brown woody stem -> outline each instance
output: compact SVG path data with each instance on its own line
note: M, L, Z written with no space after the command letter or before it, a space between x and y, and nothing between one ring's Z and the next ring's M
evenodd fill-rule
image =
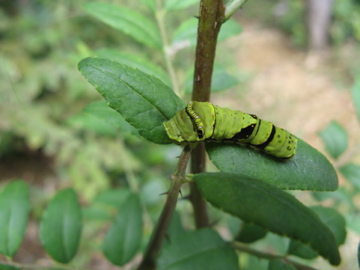
M277 255L266 253L259 251L253 249L243 244L236 242L232 243L233 249L234 248L242 252L246 252L247 253L255 256L259 258L268 259L266 260L278 259L283 261L296 267L296 269L303 270L315 270L317 269L298 263L293 261L281 255Z
M190 158L191 152L191 146L186 144L179 159L179 163L175 172L172 176L172 181L171 186L167 194L167 198L163 209L157 224L154 230L147 248L142 261L137 270L152 270L156 269L156 261L161 248L162 242L166 235L167 231L172 219L173 213L175 209L177 201L181 186L186 179L186 170L188 162Z
M217 42L217 37L224 19L224 15L225 9L222 0L202 0L200 4L200 14L199 19L195 66L192 100L201 101L209 101L210 98L211 82ZM190 200L193 206L195 219L196 228L206 227L209 223L205 202L197 188L192 182L189 187L191 187ZM191 172L194 173L204 172L206 159L204 143L200 143L197 148L195 148L192 154L191 168Z

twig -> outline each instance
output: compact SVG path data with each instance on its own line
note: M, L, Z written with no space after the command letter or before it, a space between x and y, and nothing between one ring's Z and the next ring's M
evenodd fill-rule
M222 0L202 0L200 4L200 11L197 42L195 67L192 99L198 101L209 101L210 97L211 82L217 41L217 37L224 19L224 6ZM195 224L197 228L206 227L209 223L206 208L206 204L196 186L192 183L190 183L191 192L189 197L194 209ZM200 143L196 149L195 148L192 155L191 172L194 173L204 172L206 159L205 158L205 148L203 143Z
M212 75L217 41L217 37L224 19L224 15L225 9L222 0L202 0L200 4L200 12L198 30L195 65L192 99L198 101L209 101Z
M158 26L160 30L160 35L162 40L163 46L164 47L163 52L167 69L169 73L172 85L174 91L178 96L180 93L179 86L177 80L173 65L171 61L170 56L168 52L168 47L169 47L167 35L165 28L165 24L164 19L165 12L162 6L161 0L157 0L156 3L157 7L156 18Z
M226 6L225 13L225 21L229 19L236 11L237 10L241 8L248 0L235 0L230 3L230 4Z
M202 197L202 196L195 184L190 182L190 192L189 199L192 204L194 213L195 224L196 228L201 228L209 226L209 220L207 212L206 203ZM202 142L193 152L191 162L191 169L192 173L199 173L205 171L205 164L206 160L205 151L205 146Z
M177 168L172 178L171 186L168 193L166 202L163 209L157 224L154 230L141 263L138 270L151 270L156 269L156 261L161 248L162 243L164 238L165 237L173 215L182 183L186 178L186 169L191 153L191 145L186 145L183 150L182 154L181 154Z
M283 256L266 253L256 250L253 249L243 244L237 242L233 242L235 243L232 243L233 248L234 248L238 250L255 256L259 258L263 258L269 260L274 259L278 259L290 264L295 265L296 269L303 270L315 270L317 269L298 263L293 261Z

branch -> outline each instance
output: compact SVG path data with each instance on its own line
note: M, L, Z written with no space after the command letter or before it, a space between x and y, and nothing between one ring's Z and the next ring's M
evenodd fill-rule
M170 56L168 52L169 45L167 35L165 28L165 23L164 18L165 12L162 6L161 0L156 0L157 9L156 16L156 20L160 31L160 35L162 40L163 46L163 52L167 69L169 73L171 81L174 91L177 95L180 95L179 85L177 79L172 61L171 62Z
M207 212L206 203L197 187L196 187L195 183L190 182L190 192L189 199L192 205L194 213L195 224L196 228L201 228L209 226L209 220ZM205 143L200 143L197 148L193 151L192 155L191 164L191 171L193 174L203 172L205 171L206 156L205 151Z
M237 10L241 8L248 0L234 0L234 1L230 3L230 4L226 6L225 13L225 21L229 19L236 11Z
M224 19L224 15L225 9L222 0L201 0L200 7L200 12L198 30L197 43L195 61L195 69L193 85L193 92L192 99L198 101L209 101L210 95L211 81L214 61L217 42L217 37Z
M141 263L138 270L152 270L156 269L156 261L161 248L162 242L166 235L167 231L172 219L173 213L175 209L177 201L181 186L186 178L186 169L188 161L189 161L192 147L190 145L186 145L179 159L179 163L175 172L172 176L172 181L171 186L167 195L167 199L157 224L154 230Z
M201 101L209 101L214 60L217 42L217 37L224 19L224 6L222 0L201 0L197 42L195 61L195 70L194 75L192 100ZM209 223L205 202L196 186L192 183L190 183L191 192L189 198L192 204L194 211L195 223L197 228L207 227ZM193 150L191 165L191 172L194 173L204 172L206 159L205 158L205 147L203 143L200 143L197 148Z
M235 243L232 243L233 248L234 248L240 251L248 253L259 258L268 259L266 260L278 259L283 261L296 267L296 269L303 270L315 270L317 269L298 263L293 261L283 256L266 253L259 251L253 249L243 244L237 242L233 242Z

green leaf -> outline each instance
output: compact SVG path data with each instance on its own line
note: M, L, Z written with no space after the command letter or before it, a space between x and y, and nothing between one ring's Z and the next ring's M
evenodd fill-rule
M348 180L357 188L360 189L360 166L356 164L350 163L343 166L339 169L340 171L345 177Z
M95 51L95 55L102 58L106 58L110 60L113 60L125 65L136 68L143 72L156 77L163 81L163 82L169 86L171 85L171 81L170 81L169 77L162 68L154 64L147 59L139 55L132 54L128 52L122 52L117 50L111 49L105 49L107 48Z
M97 101L89 104L84 108L83 112L102 121L105 125L109 125L113 133L118 134L117 128L126 134L139 135L136 129L132 126L126 121L124 119L120 114L108 106L104 100L100 100L102 101Z
M265 230L261 227L255 224L243 223L239 232L235 240L240 242L247 243L252 243L260 239L264 238L267 233L267 230Z
M220 171L240 174L240 175L264 181L274 185L282 189L293 189L323 191L330 191L335 190L338 186L338 180L336 172L330 162L318 151L303 141L299 139L296 155L289 160L284 161L247 147L243 147L239 145L212 143L207 144L206 148L209 155L210 159Z
M89 205L91 206L84 207L82 210L82 215L84 219L100 221L111 221L112 219L112 217L110 213L103 207L101 207L97 205Z
M217 64L214 67L211 86L211 91L214 92L225 90L235 86L239 83L239 80L235 77L228 73L226 69L222 66Z
M40 237L43 247L52 258L57 261L63 263L68 263L76 254L81 234L82 226L82 220L81 209L75 191L69 188L61 191L56 194L49 204L43 215L40 225Z
M291 240L289 244L288 252L286 253L293 255L306 259L313 259L317 257L318 255L318 253L313 250L310 246L304 244L299 241L295 240Z
M149 9L150 7L150 10L155 11L156 11L157 7L156 6L156 0L141 0L141 2L145 4Z
M266 270L268 266L269 263L268 260L263 259L259 259L257 256L244 253L243 252L240 256L241 270Z
M165 240L168 240L170 244L171 243L175 237L186 232L185 229L182 224L180 214L176 211L174 211L172 219L169 228L168 226L167 236Z
M86 58L79 63L79 69L82 74L104 97L110 107L121 113L125 120L135 127L143 137L155 143L163 144L172 143L166 133L163 123L173 117L175 113L185 107L183 101L167 86L158 79L133 68L106 59L96 58Z
M126 204L120 209L114 222L106 234L103 246L103 251L107 259L116 265L121 266L130 261L136 254L140 248L142 236L142 209L138 195L133 194L128 197Z
M348 228L353 231L357 233L358 234L360 234L360 216L357 212L356 214L352 213L346 216L346 223Z
M0 263L0 270L19 270L21 269L14 266L3 264Z
M93 202L95 203L99 203L108 205L113 206L119 209L123 207L123 206L127 201L131 194L130 190L122 188L121 189L117 189L107 190L101 193L97 196L94 198Z
M82 130L88 130L100 135L104 136L115 137L118 135L119 131L115 126L112 126L108 123L99 118L94 115L88 114L81 112L81 113L73 116L67 120L67 124L71 126L71 127L75 127Z
M345 151L348 146L348 136L346 130L339 124L335 121L331 121L326 128L319 132L319 134L325 145L326 149L333 158L336 159Z
M356 82L354 84L351 89L352 100L353 100L355 106L358 119L360 122L360 78L357 78Z
M194 18L191 18L187 20L182 22L180 26L175 30L173 37L173 44L177 44L178 43L187 45L186 47L194 46L196 45L197 35L198 19Z
M232 238L235 239L239 233L243 222L238 218L234 216L230 215L228 215L228 216L225 220L226 225L230 233Z
M106 3L86 3L84 6L85 11L94 16L101 21L122 32L130 36L139 42L153 48L160 49L162 48L162 43L159 32L157 28L152 21L148 20L144 15L133 10L123 7L123 6Z
M201 2L198 0L166 0L165 5L165 9L168 11L172 11L177 10L184 9L196 4L198 4Z
M333 192L312 192L313 197L317 200L319 201L323 201L331 199L332 200L339 202L341 202L349 206L350 208L354 209L356 208L353 201L352 200L352 196L348 189L342 186L335 191Z
M283 261L279 259L272 259L274 260L270 260L269 263L268 270L296 270L297 268L291 264Z
M237 78L229 74L225 68L221 65L217 63L215 63L212 78L211 87L211 91L214 92L225 90L230 88L238 84L238 82L239 82ZM191 93L193 85L193 80L194 68L193 68L187 72L185 81L185 90L187 93Z
M30 207L29 196L29 189L27 184L23 181L17 180L19 181L14 181L7 185L0 195L0 253L5 256L12 257L18 249L23 239L27 224Z
M222 269L231 270L239 269L237 256L232 248L224 241L220 237L214 230L207 228L179 235L169 244L163 250L158 261L158 270L180 270L184 269L199 270L217 270Z
M237 216L245 222L256 224L272 232L292 238L307 243L321 255L329 260L331 264L336 265L340 264L340 256L334 236L328 227L323 224L317 215L298 201L291 195L263 181L230 173L203 173L195 174L193 178L204 198L215 206L230 214Z
M311 209L319 216L321 220L332 232L335 237L338 246L345 242L346 234L346 225L345 218L341 215L334 209L320 206L311 207ZM296 240L291 240L289 246L288 253L294 255L307 259L312 259L317 257L317 253L308 246Z
M196 45L197 37L198 20L195 18L190 18L182 23L179 27L175 30L173 38L173 44L185 44L189 47ZM218 38L218 43L240 33L242 29L236 21L230 19L222 26ZM172 45L177 46L178 45Z
M336 210L332 208L320 206L313 206L315 207L311 207L311 210L315 212L320 218L323 223L327 225L334 235L338 246L339 246L345 243L346 235L347 234L346 229L346 222L344 217Z
M238 22L235 20L229 19L222 25L218 38L218 40L219 42L240 34L242 31L242 29Z

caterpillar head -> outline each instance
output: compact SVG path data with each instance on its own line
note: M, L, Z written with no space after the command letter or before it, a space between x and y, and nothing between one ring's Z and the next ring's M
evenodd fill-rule
M165 128L169 138L178 143L189 142L196 142L203 141L211 136L213 132L213 126L215 122L214 109L213 105L207 102L200 102L190 101L184 109L176 113L176 115L168 121L164 123Z

